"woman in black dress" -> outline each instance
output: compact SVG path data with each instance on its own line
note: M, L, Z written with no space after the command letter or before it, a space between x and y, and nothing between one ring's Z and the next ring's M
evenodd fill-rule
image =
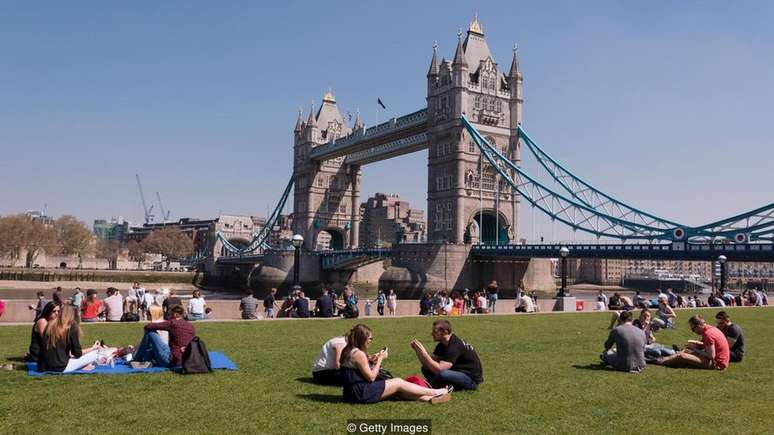
M60 310L60 304L56 302L52 301L46 304L34 324L32 330L30 343L28 353L25 357L25 361L32 362L37 361L39 352L41 348L41 344L43 340L43 335L49 323L54 321L58 317Z
M387 351L383 350L369 357L368 346L373 338L371 331L366 325L358 324L346 336L347 344L342 352L340 361L343 372L344 382L343 395L345 400L352 403L375 403L393 396L409 400L416 400L434 403L444 403L451 399L451 387L437 389L425 388L399 378L384 380L377 380L382 361L388 357Z

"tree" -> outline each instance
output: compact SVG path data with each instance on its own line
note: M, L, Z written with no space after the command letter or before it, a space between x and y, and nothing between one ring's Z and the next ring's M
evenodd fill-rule
M177 230L170 228L164 228L152 232L142 243L146 252L154 253L162 255L168 269L171 262L186 257L191 256L193 252L193 243L192 239Z
M63 215L55 221L53 227L56 233L56 239L60 254L68 256L74 255L78 257L79 263L78 267L82 267L82 258L86 253L91 252L94 238L93 234L84 223L78 220L73 215Z
M142 243L135 241L130 241L127 245L129 259L138 263L137 269L141 269L141 265L146 259L146 252L145 248Z
M26 223L26 217L23 215L15 215L11 216L0 216L0 257L9 258L13 260L18 260L24 246L23 237L23 228Z
M117 240L107 240L101 239L97 241L96 248L96 254L97 258L107 259L109 265L109 269L116 270L118 258L122 251L121 243Z

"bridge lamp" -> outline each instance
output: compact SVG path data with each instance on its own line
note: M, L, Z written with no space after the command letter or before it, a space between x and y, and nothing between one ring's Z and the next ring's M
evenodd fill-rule
M298 287L299 283L300 253L300 249L304 242L304 238L299 234L295 234L292 238L292 243L295 249L294 254L294 272L293 285Z
M725 290L726 286L726 269L727 257L724 255L720 255L717 260L720 264L720 291L721 291Z
M562 246L559 251L561 258L561 287L559 292L558 297L566 297L567 277L567 258L570 252L566 246Z

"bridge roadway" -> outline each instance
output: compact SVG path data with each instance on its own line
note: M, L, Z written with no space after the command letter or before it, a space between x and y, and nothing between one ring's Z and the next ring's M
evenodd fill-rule
M346 163L360 165L366 164L418 151L427 147L427 109L422 109L401 117L391 119L385 122L366 129L355 130L349 135L332 142L315 147L310 154L311 160L323 161L346 156Z
M560 258L559 250L566 246L570 252L568 258L587 258L637 260L715 261L721 255L725 255L729 261L760 262L774 262L774 244L759 243L745 244L690 244L679 242L670 244L536 244L514 245L474 245L471 250L471 257L480 260L528 259L533 258ZM331 251L317 251L321 258L321 265L324 270L346 269L369 263L375 259L391 257L392 251L388 248L341 250ZM244 256L218 257L217 264L224 265L258 264L263 259L263 255L245 255Z

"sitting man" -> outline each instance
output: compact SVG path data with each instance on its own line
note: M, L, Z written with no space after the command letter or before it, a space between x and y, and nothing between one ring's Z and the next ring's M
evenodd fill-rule
M310 318L309 299L305 297L303 291L299 291L297 297L293 303L292 309L296 317L301 318Z
M719 329L705 323L704 319L698 315L694 315L689 320L689 324L692 332L702 336L702 341L689 340L685 350L678 352L674 355L664 358L657 359L655 363L669 366L682 366L689 365L706 369L725 370L728 366L730 357L729 344L727 339Z
M144 329L145 333L133 356L132 368L147 368L152 365L173 368L182 366L182 356L185 348L195 335L195 329L191 323L183 319L185 311L181 305L174 305L169 310L170 319L166 321L145 324ZM156 331L169 331L169 341L167 345Z
M475 390L483 381L481 364L477 354L472 346L453 334L450 322L446 320L438 320L433 323L431 335L434 341L439 342L432 355L428 354L422 343L414 339L411 344L422 366L421 370L430 385L437 389L450 384L457 390Z
M343 336L337 336L329 340L324 344L315 361L312 372L312 376L315 382L322 385L342 386L344 381L341 371L340 366L341 353L346 345L346 338Z
M315 316L318 317L328 318L333 317L334 309L334 303L331 297L327 288L324 288L321 296L317 300L315 306Z
M624 311L619 316L619 321L620 325L616 327L611 331L607 340L604 345L605 351L599 356L605 364L611 366L617 370L628 372L641 372L646 366L644 353L647 340L643 330L632 325L632 311ZM617 351L611 351L614 344Z
M730 362L741 362L744 355L744 338L742 334L742 329L737 325L731 322L729 315L724 311L720 311L715 316L717 328L721 330L726 337L730 348Z

